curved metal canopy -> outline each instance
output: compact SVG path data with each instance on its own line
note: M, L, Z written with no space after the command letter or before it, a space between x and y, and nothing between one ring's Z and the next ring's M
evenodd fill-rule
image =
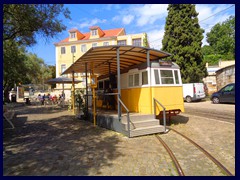
M82 73L86 72L85 65L87 62L87 72L95 71L94 72L94 74L103 75L109 75L109 69L111 73L116 74L117 74L117 48L119 48L120 68L120 70L131 67L132 66L140 64L144 62L147 62L147 51L149 51L149 60L151 61L158 60L162 58L170 56L171 54L161 51L153 49L143 47L135 46L123 46L114 45L110 46L107 46L93 47L90 49L77 60L66 70L61 74L68 74L73 72L74 70L74 73Z
M56 84L60 83L67 84L71 84L73 82L71 78L63 77L59 77L51 79L50 79L45 82L45 83L50 84ZM77 83L83 82L79 80L74 80L75 85Z

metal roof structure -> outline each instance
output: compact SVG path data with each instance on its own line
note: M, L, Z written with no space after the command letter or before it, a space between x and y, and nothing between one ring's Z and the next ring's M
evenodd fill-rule
M161 51L144 47L125 45L127 46L112 45L110 46L105 46L93 47L90 49L77 60L68 68L61 74L69 74L73 72L76 73L85 73L87 68L87 72L93 72L97 75L108 75L110 71L113 74L117 74L118 69L117 60L119 56L120 70L128 68L132 66L140 64L147 61L149 53L149 61L159 60L159 59L167 57L171 55L171 54ZM86 65L87 62L87 67Z
M58 77L56 78L50 79L45 82L45 83L50 84L56 84L60 83L65 84L71 84L72 82L72 78L62 77ZM74 82L75 84L78 83L83 82L79 80L75 80Z

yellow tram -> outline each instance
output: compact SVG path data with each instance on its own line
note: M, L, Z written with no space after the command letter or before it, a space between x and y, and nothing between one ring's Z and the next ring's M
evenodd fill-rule
M183 94L181 77L180 70L179 66L175 63L170 61L156 60L158 61L152 61L150 67L147 67L147 64L145 63L140 64L131 69L126 72L121 74L121 99L131 112L136 112L144 114L154 114L154 107L153 98L157 99L159 102L165 106L166 110L178 109L184 112ZM104 90L108 89L111 83L111 79L107 78L98 79L97 94L104 94ZM97 99L97 107L104 107L104 99L99 96L100 98ZM113 87L113 92L117 92L116 86ZM114 76L112 85L116 79ZM117 104L115 103L115 110L117 108ZM117 98L115 96L115 102L117 101ZM158 113L162 109L158 109Z
M94 47L90 49L68 68L63 74L68 74L81 73L90 74L90 80L85 76L86 80L86 104L89 108L89 98L92 98L92 108L89 113L94 124L123 133L131 137L147 134L166 132L166 117L170 117L184 111L183 93L181 76L179 66L173 62L162 59L171 55L165 52L144 47L111 45L113 46ZM163 118L163 125L158 121L161 114ZM109 111L108 106L116 111ZM123 117L122 113L127 113Z

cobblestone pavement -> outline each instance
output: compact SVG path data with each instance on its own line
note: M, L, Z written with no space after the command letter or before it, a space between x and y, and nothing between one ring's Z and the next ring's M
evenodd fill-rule
M116 132L98 127L94 127L92 123L77 119L70 111L59 109L49 109L48 107L26 106L16 107L17 116L13 122L16 127L15 129L9 128L7 124L4 125L3 134L3 176L27 176L31 175L42 176L109 176L121 176L125 175L142 176L178 176L177 172L169 156L163 147L154 135L145 136L133 138L128 138ZM175 117L172 127L190 136L198 143L208 150L228 168L235 175L235 124L219 123L205 119L201 119L201 123L196 117L183 115ZM195 166L196 161L191 161L185 166L184 164L183 169L189 169L185 175L209 175L204 173L204 164L202 164L202 174L193 168L185 168ZM212 168L210 175L219 175L219 169ZM183 142L175 145L185 148ZM161 137L166 138L169 134L160 134ZM186 154L179 155L183 157L187 155ZM170 130L169 135L173 134Z

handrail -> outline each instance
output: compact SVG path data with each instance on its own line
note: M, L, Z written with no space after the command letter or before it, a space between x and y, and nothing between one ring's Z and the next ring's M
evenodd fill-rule
M118 100L125 109L127 112L127 120L128 134L129 139L130 137L130 120L129 111L127 107L125 105L121 100L119 96L118 95Z
M156 120L156 101L163 109L163 115L164 129L165 133L166 131L166 109L157 99L153 98L154 102L154 115Z

